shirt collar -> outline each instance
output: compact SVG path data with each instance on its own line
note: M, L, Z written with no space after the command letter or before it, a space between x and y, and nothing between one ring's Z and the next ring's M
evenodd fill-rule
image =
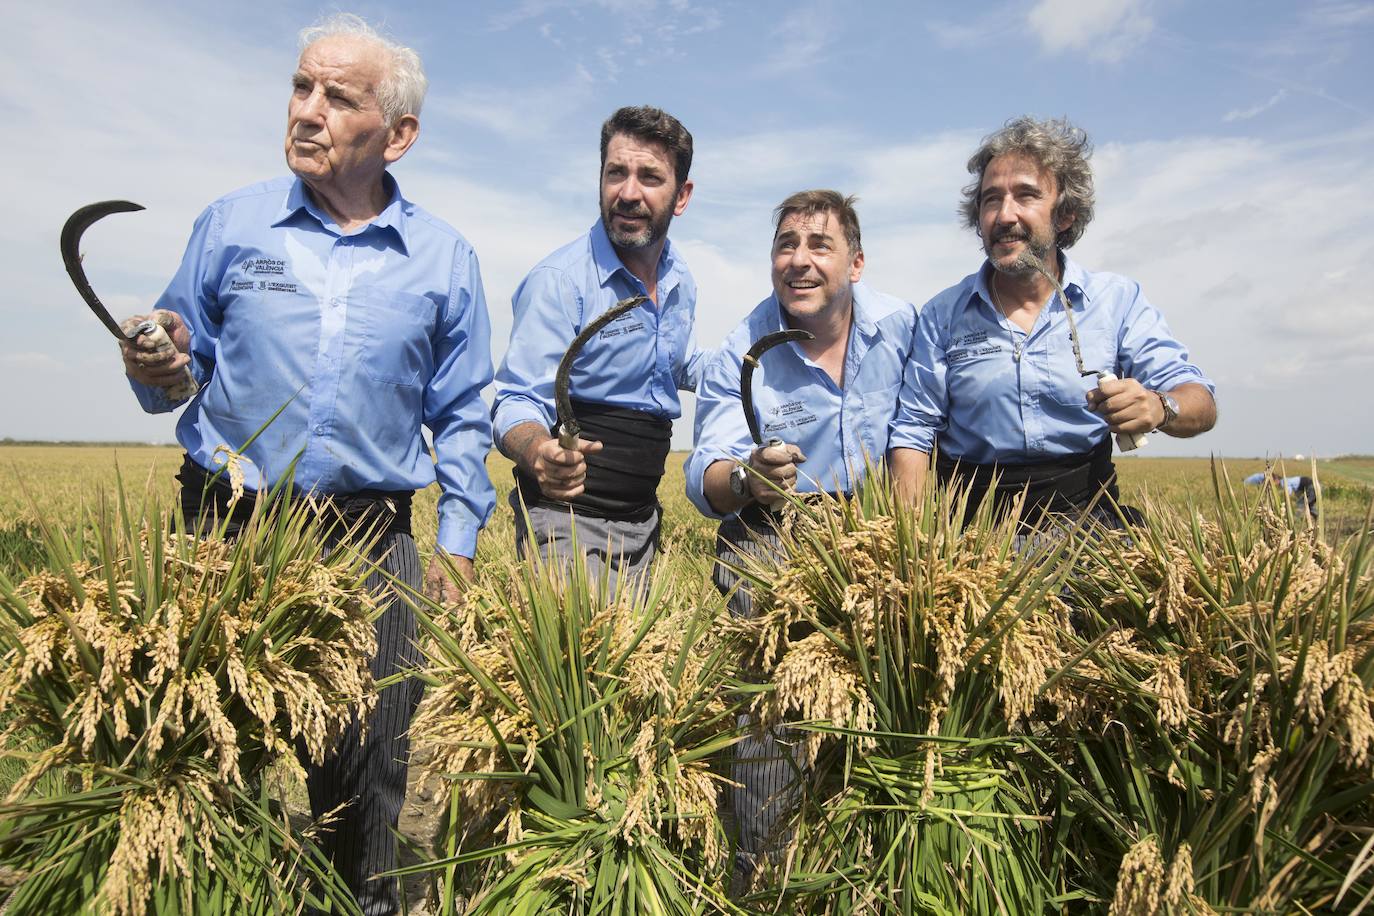
M400 193L398 184L389 173L383 173L383 187L388 193L388 203L370 223L351 234L356 235L378 231L393 238L401 253L408 256L409 252L408 237L404 218L406 202ZM304 182L298 177L292 182L276 220L272 223L273 227L287 224L303 212L307 214L328 231L341 236L337 222L316 203L307 192Z
M590 231L591 244L593 259L598 272L600 285L605 286L612 276L621 270L629 277L635 277L624 265L610 240L602 219L598 218ZM666 239L658 266L658 276L659 284L671 289L677 282L677 264L675 248L670 239Z
M1062 285L1070 301L1081 308L1085 308L1090 301L1087 291L1088 272L1062 252L1059 252L1062 267L1061 274ZM975 297L980 297L996 311L997 305L993 299L988 281L992 268L989 260L985 259L983 264L974 276L973 286L965 306L971 305Z

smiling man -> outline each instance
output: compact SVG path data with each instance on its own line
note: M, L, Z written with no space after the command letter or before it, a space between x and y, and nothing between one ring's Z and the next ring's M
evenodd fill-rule
M964 190L962 214L981 239L987 260L978 271L936 296L922 309L890 441L890 464L899 485L913 496L924 486L931 454L938 446L936 470L942 480L968 482L977 503L999 477L993 497L1001 507L1026 488L1025 520L1046 512L1074 514L1102 493L1117 498L1111 433L1139 434L1157 431L1182 438L1205 432L1216 423L1213 389L1135 282L1115 274L1089 272L1063 254L1081 237L1094 213L1094 195L1087 134L1067 122L1022 117L986 138L967 166L974 179ZM1096 382L1079 374L1063 303L1039 264L1059 279L1073 307L1086 369L1110 372L1118 378ZM1114 509L1099 505L1097 515L1105 524L1116 522Z
M516 514L516 539L522 557L531 538L545 557L566 557L574 529L592 578L607 570L634 576L650 568L657 546L661 515L656 493L669 449L672 420L681 415L678 390L696 390L702 357L694 343L695 282L667 234L672 219L685 211L694 188L688 177L693 151L691 135L676 119L655 107L620 108L602 125L601 138L600 217L587 233L547 257L528 274L514 295L510 347L497 373L493 416L498 448L516 463L517 488L510 499ZM585 435L572 450L561 448L555 435L554 372L576 334L621 299L643 295L647 301L602 329L578 354L571 373L572 406Z
M785 499L779 491L852 493L870 464L882 461L917 315L911 304L875 291L861 282L865 261L854 199L830 190L808 190L791 195L776 208L771 261L772 294L756 306L707 361L698 392L695 447L685 467L687 495L703 514L720 520L714 581L736 616L753 616L752 598L730 567L744 554L768 553L779 547L774 509ZM738 747L731 801L739 831L736 879L742 883L778 839L773 830L792 798L787 791L797 767L773 735L747 737ZM743 357L755 341L786 328L809 331L815 339L782 343L762 354L753 382L753 398L762 437L779 439L781 445L755 446L743 411L740 382Z
M238 190L211 204L198 219L181 265L155 311L181 352L168 359L135 344L125 345L126 370L142 406L152 413L176 408L166 393L189 365L201 388L181 416L176 433L187 454L181 472L183 513L194 531L209 510L238 526L252 508L252 498L234 502L227 483L208 480L222 444L242 451L250 489L269 487L290 474L298 491L330 498L329 519L376 526L383 532L373 557L387 573L416 590L423 584L409 522L412 491L439 480L438 546L469 577L479 530L494 509L494 492L484 469L491 429L480 391L491 379L488 318L476 256L462 235L404 198L386 168L403 157L417 138L426 80L417 54L382 38L356 16L342 14L301 33L302 51L291 83L285 153L294 176ZM367 915L398 911L396 880L371 878L395 866L394 831L405 792L408 723L420 696L417 680L383 690L360 743L356 724L322 766L307 769L313 814L336 817L323 842ZM371 667L378 678L418 664L415 620L407 602L392 594L377 624L378 654ZM455 590L436 555L423 582L433 596L453 598ZM436 462L420 433L430 427Z

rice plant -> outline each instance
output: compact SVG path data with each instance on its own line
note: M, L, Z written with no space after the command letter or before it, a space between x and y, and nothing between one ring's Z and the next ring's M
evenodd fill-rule
M485 587L470 589L461 608L444 613L432 606L420 619L429 636L426 695L411 730L430 790L450 808L435 860L417 868L441 873L439 912L484 914L637 913L686 914L730 908L720 894L730 857L716 806L721 780L712 770L714 759L732 743L733 709L727 697L731 655L717 625L721 602L682 585L662 559L652 581L610 593L605 583L589 584L580 563L567 570L533 562L488 575Z
M739 625L751 650L748 662L767 684L752 704L760 728L787 728L799 744L798 776L805 789L781 858L763 877L753 902L764 910L818 913L1013 913L1046 911L1057 900L1059 863L1045 835L1040 792L1021 743L1028 721L1044 698L1068 709L1076 701L1052 680L1070 660L1063 637L1068 611L1056 592L1067 562L1045 549L1020 550L1016 523L994 520L987 506L963 529L964 497L946 490L930 494L913 512L899 505L884 480L872 478L858 496L791 506L779 557L745 562L740 567L754 593L760 615Z
M7 913L296 913L306 899L330 902L343 913L357 906L312 845L270 807L259 776L273 760L321 759L356 711L365 711L375 696L368 663L375 650L375 601L365 588L366 556L348 548L322 550L323 533L306 512L260 507L237 540L191 537L153 503L136 513L121 494L115 505L102 500L73 536L45 523L47 567L15 583L0 573L0 719L9 724L0 745L26 768L0 804L0 867L15 885L5 904Z
M1310 528L1293 520L1291 506L1272 494L1236 495L1219 473L1208 512L1177 513L1153 506L1149 525L1128 535L1089 538L1071 586L1077 642L1084 647L1085 660L1065 677L1087 700L1073 730L1059 732L1065 743L1045 762L1065 777L1059 812L1081 884L1118 914L1227 911L1284 912L1340 911L1335 901L1350 874L1347 903L1351 908L1374 884L1355 869L1360 851L1374 833L1374 603L1368 517L1362 534L1333 549Z

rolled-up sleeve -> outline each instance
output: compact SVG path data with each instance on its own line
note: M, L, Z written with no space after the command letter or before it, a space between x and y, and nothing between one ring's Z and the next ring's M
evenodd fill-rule
M1215 396L1215 385L1189 359L1188 349L1173 336L1162 313L1148 302L1137 284L1132 284L1134 294L1122 322L1118 350L1118 357L1124 376L1136 379L1146 388L1167 391L1186 383L1202 384Z
M904 371L896 413L890 425L889 436L889 449L908 448L928 453L934 449L938 434L946 428L948 413L948 396L946 382L946 345L937 308L933 302L923 308L916 322L908 361Z
M564 352L575 336L582 309L581 298L561 270L544 266L533 271L524 280L513 297L513 321L509 347L495 378L495 398L492 408L493 425L498 442L517 424L535 422L549 429L555 423L554 386L556 370Z
M457 253L445 320L434 331L435 372L424 392L424 422L431 429L436 460L436 475L441 492L438 504L438 545L451 554L473 558L479 531L494 511L495 495L485 464L492 440L491 423L480 393L492 380L489 319L477 258L470 248Z
M684 468L687 496L703 515L717 519L725 517L712 508L704 493L704 480L706 469L719 460L742 461L746 459L753 446L742 411L739 382L742 357L726 345L704 359L697 395L694 429L694 448Z

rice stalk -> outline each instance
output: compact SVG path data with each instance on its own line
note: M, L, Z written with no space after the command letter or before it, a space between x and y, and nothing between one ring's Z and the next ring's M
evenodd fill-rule
M356 906L316 850L269 809L258 778L270 762L297 754L318 763L355 714L363 714L376 699L368 664L375 650L376 601L366 589L366 554L341 547L323 550L324 532L306 512L261 506L236 541L182 534L179 513L166 514L153 502L136 512L121 493L115 505L103 499L81 523L77 539L46 525L48 565L15 583L0 573L0 717L9 724L0 744L25 767L0 806L0 866L21 876L7 904L10 913L99 911L115 914L290 911L318 894L347 911ZM252 900L234 902L253 887Z
M729 856L716 805L722 781L713 769L716 757L732 743L733 709L725 689L731 678L730 656L717 624L722 607L714 597L703 603L668 572L611 594L605 584L589 584L580 565L569 572L536 561L487 576L482 587L470 588L461 607L443 612L432 606L419 616L428 635L427 693L411 728L426 787L451 810L437 841L436 860L417 867L441 875L440 913L693 913L730 909L720 893Z

